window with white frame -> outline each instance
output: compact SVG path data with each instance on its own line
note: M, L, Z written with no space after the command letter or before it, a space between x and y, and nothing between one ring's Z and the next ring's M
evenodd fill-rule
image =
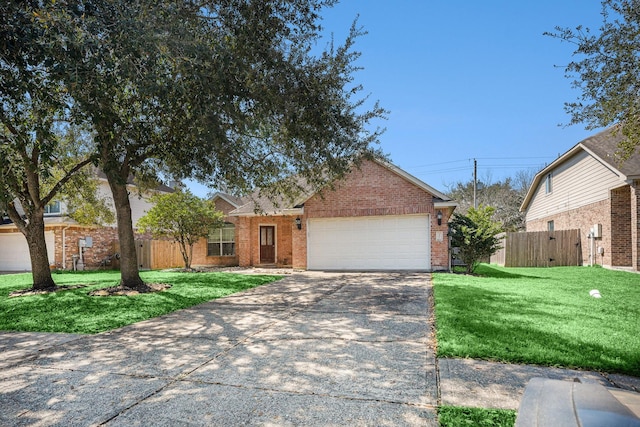
M45 206L44 214L47 215L59 215L61 211L60 201L55 201L50 203Z
M552 174L550 173L548 174L547 175L545 181L545 190L546 194L548 194L552 192Z
M235 256L235 225L231 223L225 223L223 227L212 230L209 235L207 243L207 256Z
M554 221L552 220L547 222L547 227L549 232L553 232L554 230Z

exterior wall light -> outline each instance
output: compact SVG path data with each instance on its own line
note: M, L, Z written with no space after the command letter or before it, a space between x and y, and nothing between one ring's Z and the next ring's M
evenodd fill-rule
M442 221L443 215L441 210L438 210L436 216L437 220L437 224L440 225L442 224Z
M301 218L299 217L298 216L295 220L295 224L296 224L298 230L301 230L302 226Z

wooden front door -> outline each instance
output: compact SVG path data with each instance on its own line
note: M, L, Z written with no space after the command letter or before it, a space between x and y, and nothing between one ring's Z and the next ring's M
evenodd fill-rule
M275 226L260 226L260 264L275 264Z

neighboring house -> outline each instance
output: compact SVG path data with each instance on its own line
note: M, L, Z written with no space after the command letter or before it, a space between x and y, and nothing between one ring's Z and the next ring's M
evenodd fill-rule
M193 265L279 266L313 270L447 270L449 266L447 223L457 204L440 192L395 166L381 161L366 161L350 173L331 190L327 190L322 194L310 194L291 204L280 201L277 207L266 199L253 200L246 198L239 199L220 193L214 196L215 206L226 214L226 229L215 230L206 242L202 241L195 245Z
M110 265L111 259L114 255L114 244L117 240L117 229L115 224L110 224L103 226L83 226L66 216L66 207L63 201L55 201L45 208L45 237L50 265L54 268L71 270L80 258L80 244L86 245L83 250L82 257L84 266L88 268L95 268L105 264ZM0 271L27 271L31 270L30 258L27 244L24 236L13 223L4 218L0 227ZM133 224L152 206L144 197L139 197L137 189L132 182L128 185L129 189ZM98 189L99 194L111 202L111 206L114 210L110 189L104 175L98 174L100 182ZM155 191L172 192L172 188L162 185Z
M629 267L640 271L640 154L636 153L626 161L620 162L616 155L622 134L614 132L614 127L583 140L537 174L520 208L526 215L526 231L581 229L583 264L595 263L607 266Z

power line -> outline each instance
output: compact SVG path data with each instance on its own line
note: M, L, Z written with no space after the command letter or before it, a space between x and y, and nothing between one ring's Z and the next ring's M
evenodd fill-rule
M544 159L549 159L554 156L523 156L521 157L478 157L474 160L521 160ZM441 162L426 164L410 166L407 167L413 169L417 168L435 166L454 163L467 162L471 164L475 158L465 158L467 159L450 160L452 161Z

